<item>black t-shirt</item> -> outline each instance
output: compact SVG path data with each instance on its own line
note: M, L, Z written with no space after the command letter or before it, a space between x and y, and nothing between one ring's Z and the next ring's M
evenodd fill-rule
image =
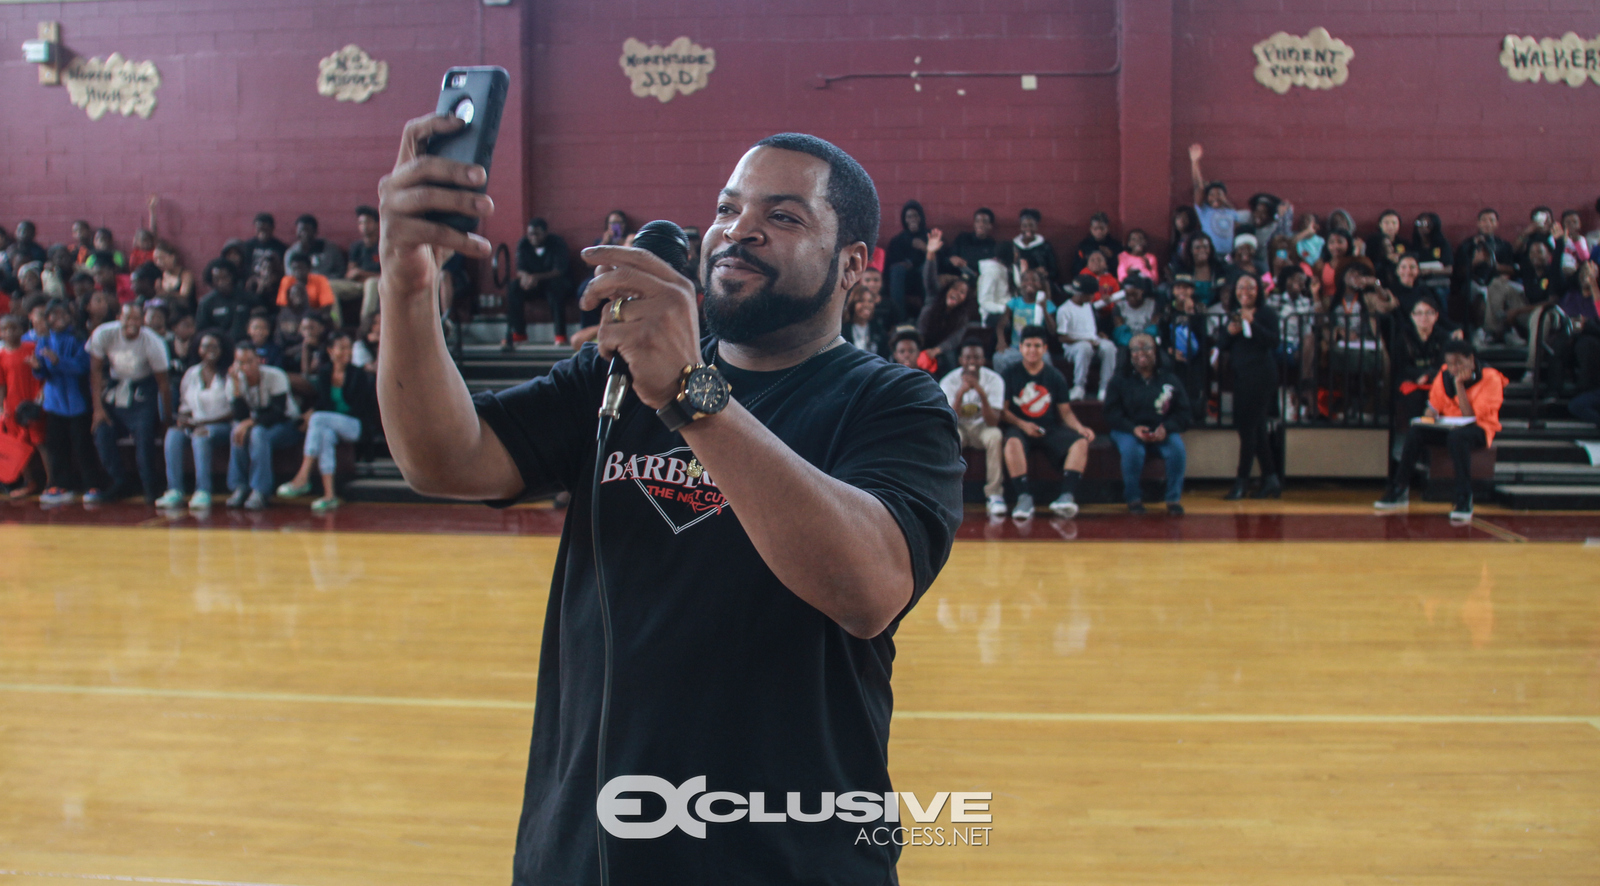
M558 279L567 275L569 264L568 246L559 236L547 233L542 243L536 247L526 236L519 241L517 247L517 271L528 273L542 273L552 271L558 272Z
M369 246L363 238L352 243L349 249L349 264L361 270L373 273L381 273L378 248L376 245Z
M799 792L803 812L818 812L823 792L890 792L886 762L896 621L874 640L859 640L783 586L762 560L709 473L690 476L691 450L630 394L602 462L601 515L615 653L605 778L651 775L677 787L704 776L704 792L763 793L766 812L784 811L788 792ZM597 881L595 752L602 683L602 638L592 557L591 500L596 414L607 368L591 343L546 375L505 391L475 396L476 409L510 452L531 495L564 487L572 493L546 614L529 766L514 868L515 884L589 884ZM945 562L961 517L961 457L954 415L931 376L840 345L792 372L750 373L725 368L737 400L754 403L752 414L800 456L831 476L867 491L882 501L904 532L914 573L913 605ZM748 813L739 821L705 824L703 840L676 829L651 839L607 839L612 881L618 883L891 883L899 849L856 840L864 824L832 818L821 822L751 823ZM662 800L635 792L644 802L641 821L662 818ZM726 798L709 807L716 816L733 808Z
M275 236L264 241L255 238L245 241L245 245L251 250L250 261L250 268L242 271L247 274L251 272L259 261L269 255L276 255L281 261L284 257L288 246Z
M1002 372L1006 393L1006 409L1022 419L1032 422L1047 430L1063 425L1058 406L1070 402L1070 386L1065 377L1046 361L1038 374L1030 374L1021 363L1013 364Z

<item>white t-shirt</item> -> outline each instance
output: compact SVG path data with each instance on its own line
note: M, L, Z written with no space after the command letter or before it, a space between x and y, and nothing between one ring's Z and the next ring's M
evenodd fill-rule
M260 371L260 382L249 386L241 393L236 388L233 376L230 372L226 385L226 392L229 402L242 395L248 407L253 411L270 405L272 398L280 394L286 395L285 415L287 419L299 418L300 410L292 393L287 374L283 370L269 366L261 366Z
M1093 302L1087 302L1080 305L1069 299L1057 311L1058 335L1068 339L1085 339L1092 340L1099 337L1095 319Z
M960 424L969 428L980 428L984 426L981 398L977 392L969 391L964 394L960 403L955 402L955 396L962 386L963 370L957 369L946 375L940 383L948 402L955 411ZM1000 374L987 367L979 367L979 384L993 409L997 412L1005 408L1005 384Z
M168 361L165 343L158 334L146 327L141 327L139 335L131 340L123 335L120 321L109 321L98 326L91 335L86 349L94 356L108 361L111 379L122 381L138 381L155 373L168 371Z
M227 377L225 372L217 371L209 386L205 384L202 367L196 364L187 370L180 383L180 412L189 416L195 424L204 424L232 420L231 400L227 388Z

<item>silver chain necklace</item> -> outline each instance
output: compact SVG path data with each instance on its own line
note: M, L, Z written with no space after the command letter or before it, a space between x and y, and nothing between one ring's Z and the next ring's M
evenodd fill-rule
M778 387L791 375L820 355L845 341L842 336L837 336L818 350L786 371L773 382L753 396L746 398L739 398L739 402L748 410ZM720 361L720 352L717 357Z

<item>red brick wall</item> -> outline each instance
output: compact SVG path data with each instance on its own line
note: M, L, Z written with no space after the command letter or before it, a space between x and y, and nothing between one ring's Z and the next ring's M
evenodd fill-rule
M88 119L59 88L43 88L15 50L0 52L7 121L0 128L0 223L33 217L48 241L63 240L74 217L109 225L125 240L141 220L145 194L163 195L162 229L197 262L231 236L247 236L256 210L273 211L286 237L295 214L312 211L341 243L354 238L353 205L372 201L405 120L432 107L442 69L457 63L502 63L515 75L492 188L501 212L488 231L495 241L513 241L525 215L542 214L576 246L594 239L607 209L704 225L715 193L746 144L775 131L814 131L854 153L875 177L885 204L884 240L897 231L900 203L919 198L935 225L963 229L977 205L992 206L1008 236L1023 205L1045 212L1045 234L1069 249L1094 210L1143 212L1122 222L1165 231L1151 193L1189 199L1184 146L1197 139L1207 146L1206 173L1229 181L1235 196L1271 190L1318 214L1341 205L1369 226L1382 208L1439 211L1458 239L1481 204L1497 205L1511 228L1534 203L1589 207L1600 190L1593 121L1600 88L1511 83L1496 60L1506 32L1542 36L1600 33L1600 7L1577 0L1409 0L1398 13L1376 0L1172 0L1171 115L1147 77L1127 93L1141 98L1119 120L1119 77L1040 77L1038 91L1024 92L1015 77L947 79L855 79L815 89L819 75L919 71L1087 72L1116 63L1117 0L700 0L642 0L630 5L554 0L485 8L475 0L371 4L350 0L286 0L268 7L231 0L106 0L63 4L0 4L0 46L17 46L45 19L62 21L66 45L78 54L155 60L164 80L153 117ZM1332 91L1275 94L1253 81L1250 45L1277 30L1301 34L1320 24L1356 51L1349 83ZM617 61L626 37L665 44L682 35L718 52L708 89L664 103L634 97ZM390 88L364 104L339 103L315 94L316 60L352 41L390 64ZM1152 152L1119 142L1128 133L1158 141L1169 124L1172 161L1141 170L1120 167ZM1161 0L1138 0L1131 14L1152 17L1166 8Z
M1583 0L1330 0L1324 4L1279 0L1182 0L1174 5L1173 199L1190 199L1186 146L1196 140L1206 145L1206 176L1226 180L1236 203L1256 191L1276 193L1321 216L1337 206L1350 210L1364 231L1374 231L1377 215L1390 206L1401 212L1407 225L1418 211L1438 211L1453 242L1469 234L1481 206L1496 206L1502 217L1501 234L1525 224L1533 205L1583 209L1588 221L1600 189L1600 151L1596 151L1600 86L1512 82L1497 60L1505 34L1558 37L1570 30L1588 38L1600 32L1600 4ZM1350 45L1355 53L1348 82L1327 92L1293 88L1281 97L1254 81L1251 45L1279 30L1302 36L1319 25Z
M274 212L280 238L292 240L294 216L307 211L318 216L323 234L345 246L357 237L352 209L362 203L375 204L377 180L392 167L403 122L433 109L443 71L453 64L502 64L515 73L521 68L520 10L482 7L476 0L375 5L348 0L281 0L270 5L224 0L108 0L57 4L0 5L0 82L4 82L4 123L0 125L0 224L30 217L39 224L43 243L66 241L73 218L112 227L124 249L144 219L146 194L161 195L160 233L176 242L192 265L210 259L228 238L250 236L255 212ZM64 87L38 87L35 66L22 63L19 43L35 37L38 21L61 21L64 44L78 55L154 61L163 80L149 120L109 113L95 122L70 103ZM364 103L339 102L316 93L318 60L352 42L389 65L389 87ZM491 192L505 215L488 230L497 240L517 237L523 190L521 80L515 76L498 156L514 158L496 167Z
M1018 78L925 79L918 93L909 79L847 80L817 90L818 75L922 71L1058 71L1108 68L1115 59L1113 0L983 0L945 0L760 2L717 0L688 4L643 0L632 17L586 2L563 0L533 6L530 25L531 207L576 245L598 237L607 210L621 207L637 222L663 217L704 226L712 216L716 192L747 145L771 133L800 129L827 138L853 154L874 178L885 206L883 241L899 231L899 208L907 198L923 201L933 224L965 230L974 208L987 204L999 214L1002 232L1015 233L1016 213L1026 205L1044 212L1046 237L1077 237L1094 208L1115 208L1117 197L1116 79L1040 78L1038 91L1023 92ZM708 88L667 102L633 96L618 61L627 37L663 45L683 35L718 54Z

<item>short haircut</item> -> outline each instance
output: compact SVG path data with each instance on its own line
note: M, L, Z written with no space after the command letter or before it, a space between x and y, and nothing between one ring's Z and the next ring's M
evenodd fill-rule
M177 255L177 249L173 244L165 240L160 240L155 245L153 251L160 252L175 256Z
M973 214L975 218L980 215L987 217L992 224L995 220L995 215L991 208L985 207L979 207Z
M959 350L963 351L968 348L976 347L987 352L987 346L981 338L973 337L968 336L961 341Z
M249 318L251 321L259 319L270 323L272 320L272 312L268 309L264 307L256 307L250 311Z
M541 230L548 231L548 225L545 219L541 217L530 218L525 226L527 228L535 228Z
M295 223L297 227L301 225L308 225L313 231L318 230L319 226L317 219L314 215L307 213L297 217Z
M234 283L243 282L239 268L230 260L218 258L207 264L203 276L203 282L213 286L214 271L221 270L227 272Z
M1465 340L1455 339L1449 339L1444 345L1442 350L1445 355L1457 355L1476 358L1476 351L1471 342Z
M304 264L309 267L311 264L311 258L303 251L298 251L289 257L288 261L288 265Z
M58 298L52 298L47 302L45 306L47 313L53 313L57 311L70 311L68 303L62 299Z
M1038 325L1027 325L1021 332L1018 337L1018 343L1019 345L1029 339L1036 338L1048 344L1048 333L1045 327Z
M1401 218L1399 211L1392 209L1386 209L1380 213L1379 218L1380 223L1383 218L1393 215L1397 220Z
M1019 212L1019 219L1031 219L1037 223L1042 221L1041 213L1037 209L1025 208Z
M772 135L757 142L754 147L770 147L803 153L828 163L829 171L826 199L837 216L838 231L835 248L841 248L857 242L865 243L870 251L876 245L882 210L874 183L862 166L850 155L828 141L808 134L790 132Z
M341 328L330 332L323 342L324 346L331 346L335 341L344 340L354 343L354 336L348 331Z
M1477 215L1477 218L1481 218L1487 215L1494 215L1498 218L1498 211L1490 207L1485 207L1480 210Z
M111 229L107 227L102 227L95 229L94 236L97 237L103 235L110 240L114 235Z
M372 206L363 204L356 207L355 214L358 218L364 216L377 220L379 216L378 210Z
M259 212L254 217L254 223L259 224L265 224L275 227L275 218L271 213L265 212Z
M94 281L93 275L84 271L78 271L70 278L69 283L87 282L92 285Z
M1107 224L1109 227L1110 221L1109 216L1104 212L1096 212L1090 217L1089 222L1091 225L1097 222Z
M891 349L898 345L901 341L911 341L920 349L922 345L922 337L914 327L904 326L896 329L891 339L890 344Z
M89 222L83 219L79 219L72 222L72 227L75 228L79 226L87 227L91 227Z
M133 271L131 278L134 282L154 282L160 280L163 275L162 271L150 261L142 264Z
M0 326L11 325L16 325L20 326L23 322L23 318L17 314L13 313L7 313L0 316Z
M232 349L234 353L248 352L252 355L257 355L254 343L246 337L234 343ZM201 336L212 334L212 330L208 330ZM219 344L223 342L219 336Z
M1536 205L1530 212L1530 220L1534 218L1538 213L1543 212L1549 214L1554 215L1553 211L1548 206L1542 205Z
M161 299L152 299L144 303L143 308L145 312L154 311L158 311L165 317L170 318L170 312L167 305Z

